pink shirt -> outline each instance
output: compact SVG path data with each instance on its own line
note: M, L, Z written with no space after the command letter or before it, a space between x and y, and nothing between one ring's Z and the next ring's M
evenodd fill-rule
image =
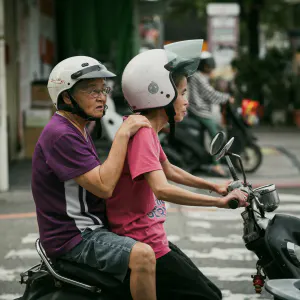
M143 174L157 170L162 170L162 163L166 160L166 156L161 146L156 133L152 128L141 128L129 142L127 154L122 174L111 198L106 201L107 215L111 230L119 235L130 237L141 242L146 243L152 247L158 259L169 252L167 236L164 227L164 223L166 219L166 209L164 201L157 199L145 178Z

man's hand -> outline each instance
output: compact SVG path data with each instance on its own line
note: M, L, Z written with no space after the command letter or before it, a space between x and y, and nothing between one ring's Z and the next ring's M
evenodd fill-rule
M119 129L119 133L123 133L129 137L133 136L141 127L146 127L150 128L152 127L149 121L145 116L139 115L130 115L123 123Z
M234 104L235 100L233 97L230 97L229 99L229 103Z
M226 196L220 199L218 204L217 207L222 208L229 208L229 206L228 204L230 200L235 199L239 201L239 207L246 207L250 204L247 202L248 196L248 194L238 189L235 189Z
M215 184L215 186L214 191L220 195L225 196L228 194L228 185L232 182L230 181L226 181L225 183L219 184Z

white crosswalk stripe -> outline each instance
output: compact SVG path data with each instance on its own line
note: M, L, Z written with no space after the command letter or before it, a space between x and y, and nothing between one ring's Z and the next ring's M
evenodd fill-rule
M172 205L168 205L170 209L177 207L178 209L174 214L174 218L180 218L179 226L183 231L177 230L175 228L166 226L169 240L175 243L192 259L202 272L219 286L221 286L224 300L253 300L258 299L263 300L272 299L270 295L265 291L260 295L256 295L253 288L251 275L255 274L256 256L245 248L242 238L242 219L240 215L243 209L233 210L181 207L180 209L176 206ZM0 300L11 300L20 296L19 289L14 295L12 286L15 286L21 272L39 262L39 257L34 247L34 243L38 237L38 233L29 233L22 238L19 245L15 245L8 250L4 257L7 264L0 266L0 283L5 282L5 290L0 289ZM281 201L281 205L277 212L300 216L300 198L296 195L280 194ZM172 217L172 213L168 214Z

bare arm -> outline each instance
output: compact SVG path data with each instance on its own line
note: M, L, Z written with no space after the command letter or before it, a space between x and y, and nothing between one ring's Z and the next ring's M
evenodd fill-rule
M199 194L188 191L176 186L169 184L163 170L158 170L153 172L145 173L144 175L149 185L157 198L158 199L173 203L182 205L197 206L213 206L221 208L228 208L228 204L229 200L233 199L237 199L239 202L239 206L247 206L246 199L247 201L247 195L239 190L235 190L224 197L214 197L206 195Z
M216 191L216 184L213 183L192 175L178 167L172 164L167 160L162 164L162 166L167 179L176 183L191 187L209 190L214 191Z
M97 196L101 198L109 198L112 194L115 187L120 177L123 168L126 155L129 136L123 134L119 134L114 140L110 151L108 157L103 164L98 166L90 171L82 175L75 178L75 181L81 186L90 192Z
M199 206L217 206L220 201L220 197L214 197L206 195L203 195L191 192L176 186L169 184L163 170L158 170L145 174L145 177L152 190L157 198L157 199L162 200L173 203L182 205Z
M90 171L86 173L75 178L74 179L78 184L90 192L97 196L101 198L109 198L112 194L122 172L127 151L128 142L130 137L136 133L141 127L151 127L149 121L143 116L136 115L134 116L130 116L122 125L118 131L113 142L112 146L107 159L103 164L96 167Z

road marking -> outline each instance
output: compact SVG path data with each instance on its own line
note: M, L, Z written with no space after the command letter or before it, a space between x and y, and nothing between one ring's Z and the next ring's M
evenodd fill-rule
M212 228L212 223L205 221L187 221L186 224L191 227L200 227L205 229L209 229Z
M20 250L10 250L6 255L4 258L7 259L14 259L18 258L23 259L35 259L40 257L35 249L22 249Z
M291 194L278 193L279 195L280 200L286 202L295 202L300 204L300 193L299 195Z
M239 281L252 281L251 275L256 274L256 271L257 272L255 268L230 268L224 267L226 268L214 267L200 267L199 269L204 275L208 277L208 278L213 277L219 280L220 281L234 281L232 282Z
M193 258L212 258L218 260L225 260L246 261L252 261L256 259L258 259L257 258L254 253L250 252L248 249L244 248L213 248L215 247L211 248L209 252L201 252L196 250L186 249L182 250L186 255L192 259Z
M181 238L180 236L176 235L169 235L167 236L168 240L169 241L174 243L179 241Z
M189 240L193 242L209 243L216 242L226 243L233 244L244 244L243 240L241 235L233 234L229 235L226 237L216 237L209 234L197 234L199 235L195 235L189 236Z
M36 240L39 238L39 234L37 233L29 233L27 236L23 237L21 243L24 244L35 244Z
M13 300L22 296L23 295L17 294L3 294L1 295L0 296L0 300Z
M260 294L233 294L231 291L227 290L222 290L223 300L253 300L257 299L264 300L270 300L266 298L262 298Z
M300 203L298 204L283 204L278 207L274 212L278 211L283 212L281 211L288 212L300 212Z
M0 220L3 219L1 220L10 219L16 219L31 218L36 217L36 213L34 212L30 212L26 213L10 214L0 214Z
M26 269L29 269L29 267L27 268L26 267L22 268L8 269L3 268L5 267L0 266L0 281L6 281L10 282L14 281L18 278L20 277L20 273L24 272Z
M242 218L240 214L245 209L228 210L216 209L216 211L212 212L208 213L210 212L194 211L182 212L184 216L188 218L195 219L200 219L206 221L234 221L241 220L242 222ZM267 213L266 216L271 219L272 219L277 212L276 211L272 213ZM294 216L300 219L300 215L294 214L289 212L288 215ZM282 210L278 210L278 212L282 212Z

